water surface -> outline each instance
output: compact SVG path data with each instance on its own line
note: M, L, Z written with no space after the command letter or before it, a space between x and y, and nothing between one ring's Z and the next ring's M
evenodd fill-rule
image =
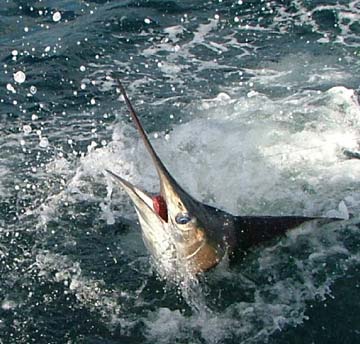
M159 1L99 1L50 0L36 1L4 0L0 10L0 315L0 343L357 343L360 335L359 247L360 161L345 159L342 149L357 150L359 141L360 1L254 1ZM116 78L122 80L157 151L177 180L197 199L235 214L251 214L335 216L353 215L351 219L322 226L307 224L270 243L252 250L242 262L229 267L226 262L201 278L199 285L178 287L158 279L143 243L135 213L124 191L113 185L103 172L107 167L149 191L158 190L156 174L131 122L124 104L116 89Z

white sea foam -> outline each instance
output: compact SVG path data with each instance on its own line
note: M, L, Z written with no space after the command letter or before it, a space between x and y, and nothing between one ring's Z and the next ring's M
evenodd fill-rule
M234 213L254 212L266 209L270 212L303 212L314 215L330 206L335 207L346 195L342 194L341 185L345 190L350 183L356 183L360 170L358 160L345 161L341 154L341 148L357 149L359 109L352 91L341 88L336 88L311 98L306 96L302 98L291 97L287 100L272 100L260 95L250 98L241 98L235 103L233 113L225 113L214 105L213 109L206 108L206 117L201 117L175 128L171 133L168 141L155 140L158 152L175 176L194 196L213 204L217 204ZM335 190L339 196L334 198L332 205L326 203L319 207L313 207L318 203L329 198L327 194L328 190ZM147 171L139 169L138 174L146 177ZM221 97L216 99L221 107L224 101ZM256 112L256 122L251 115ZM271 203L277 204L272 208Z
M61 283L65 286L66 293L74 294L79 302L97 311L103 317L112 321L112 323L120 321L118 316L120 313L121 305L117 303L117 297L112 291L106 288L103 280L91 278L87 278L83 273L79 263L72 261L69 257L45 251L37 253L36 261L32 267L37 269L39 276L46 277L48 281L51 281Z
M359 42L359 36L356 31L354 24L358 19L360 14L360 10L357 0L347 2L342 4L338 3L330 4L320 4L309 7L305 1L301 0L296 0L292 2L292 10L289 12L287 7L280 4L274 7L275 16L271 27L275 30L279 30L283 33L287 33L289 29L294 26L309 26L313 32L323 35L323 39L318 42L326 42L332 41L351 46L358 46ZM317 15L326 15L326 13L336 13L333 25L320 25L319 21L316 18ZM334 28L335 26L338 30L334 33Z

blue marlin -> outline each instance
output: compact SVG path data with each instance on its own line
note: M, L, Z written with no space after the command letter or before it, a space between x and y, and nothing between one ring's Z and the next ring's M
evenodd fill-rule
M121 83L119 83L119 87L138 132L149 154L156 169L160 183L160 192L155 196L141 190L110 170L106 170L122 187L127 193L134 204L142 231L143 240L151 255L160 275L166 278L170 276L181 279L185 274L195 275L213 268L226 256L232 256L237 252L244 252L254 246L271 239L305 222L321 218L317 217L291 216L235 216L217 208L202 203L192 197L171 175L154 149Z

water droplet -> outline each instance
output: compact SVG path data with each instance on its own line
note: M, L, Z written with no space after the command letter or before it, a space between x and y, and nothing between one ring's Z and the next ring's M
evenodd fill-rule
M30 92L33 96L35 93L36 95L37 89L36 87L32 85L30 88Z
M23 128L24 133L26 134L30 134L32 130L31 126L29 125L24 125Z
M7 90L13 93L16 93L16 90L14 88L12 84L8 83L6 86Z
M150 24L151 22L152 21L148 18L145 18L144 21L146 24Z
M254 97L258 95L258 92L257 92L253 90L252 90L247 93L247 97L250 98Z
M215 99L221 102L225 102L231 100L231 98L227 93L221 92L220 92Z
M86 70L86 67L82 65L81 67L80 65L80 71L83 72Z
M22 83L26 80L26 76L24 72L20 71L17 72L13 74L14 78L14 79L16 82L21 84Z
M45 148L48 147L49 143L48 139L46 137L42 137L40 140L39 145L41 148Z
M17 304L14 301L10 300L6 300L2 302L1 307L2 309L6 311L16 308Z
M53 21L56 22L60 21L61 19L61 13L58 11L54 13L52 17Z

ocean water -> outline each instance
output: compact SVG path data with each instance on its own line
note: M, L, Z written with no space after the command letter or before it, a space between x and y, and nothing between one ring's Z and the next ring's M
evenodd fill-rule
M343 149L358 150L360 139L360 1L298 0L293 1L231 0L120 0L1 0L0 17L0 343L272 343L358 343L360 339L360 160L345 158ZM135 212L127 195L105 175L104 168L111 169L147 191L158 190L156 173L130 120L124 103L117 90L117 78L122 80L157 151L170 171L183 187L199 200L238 215L247 214L339 216L349 219L325 225L306 224L269 243L251 250L243 261L233 265L223 262L214 270L203 275L198 284L177 286L162 280L158 277L143 243Z

